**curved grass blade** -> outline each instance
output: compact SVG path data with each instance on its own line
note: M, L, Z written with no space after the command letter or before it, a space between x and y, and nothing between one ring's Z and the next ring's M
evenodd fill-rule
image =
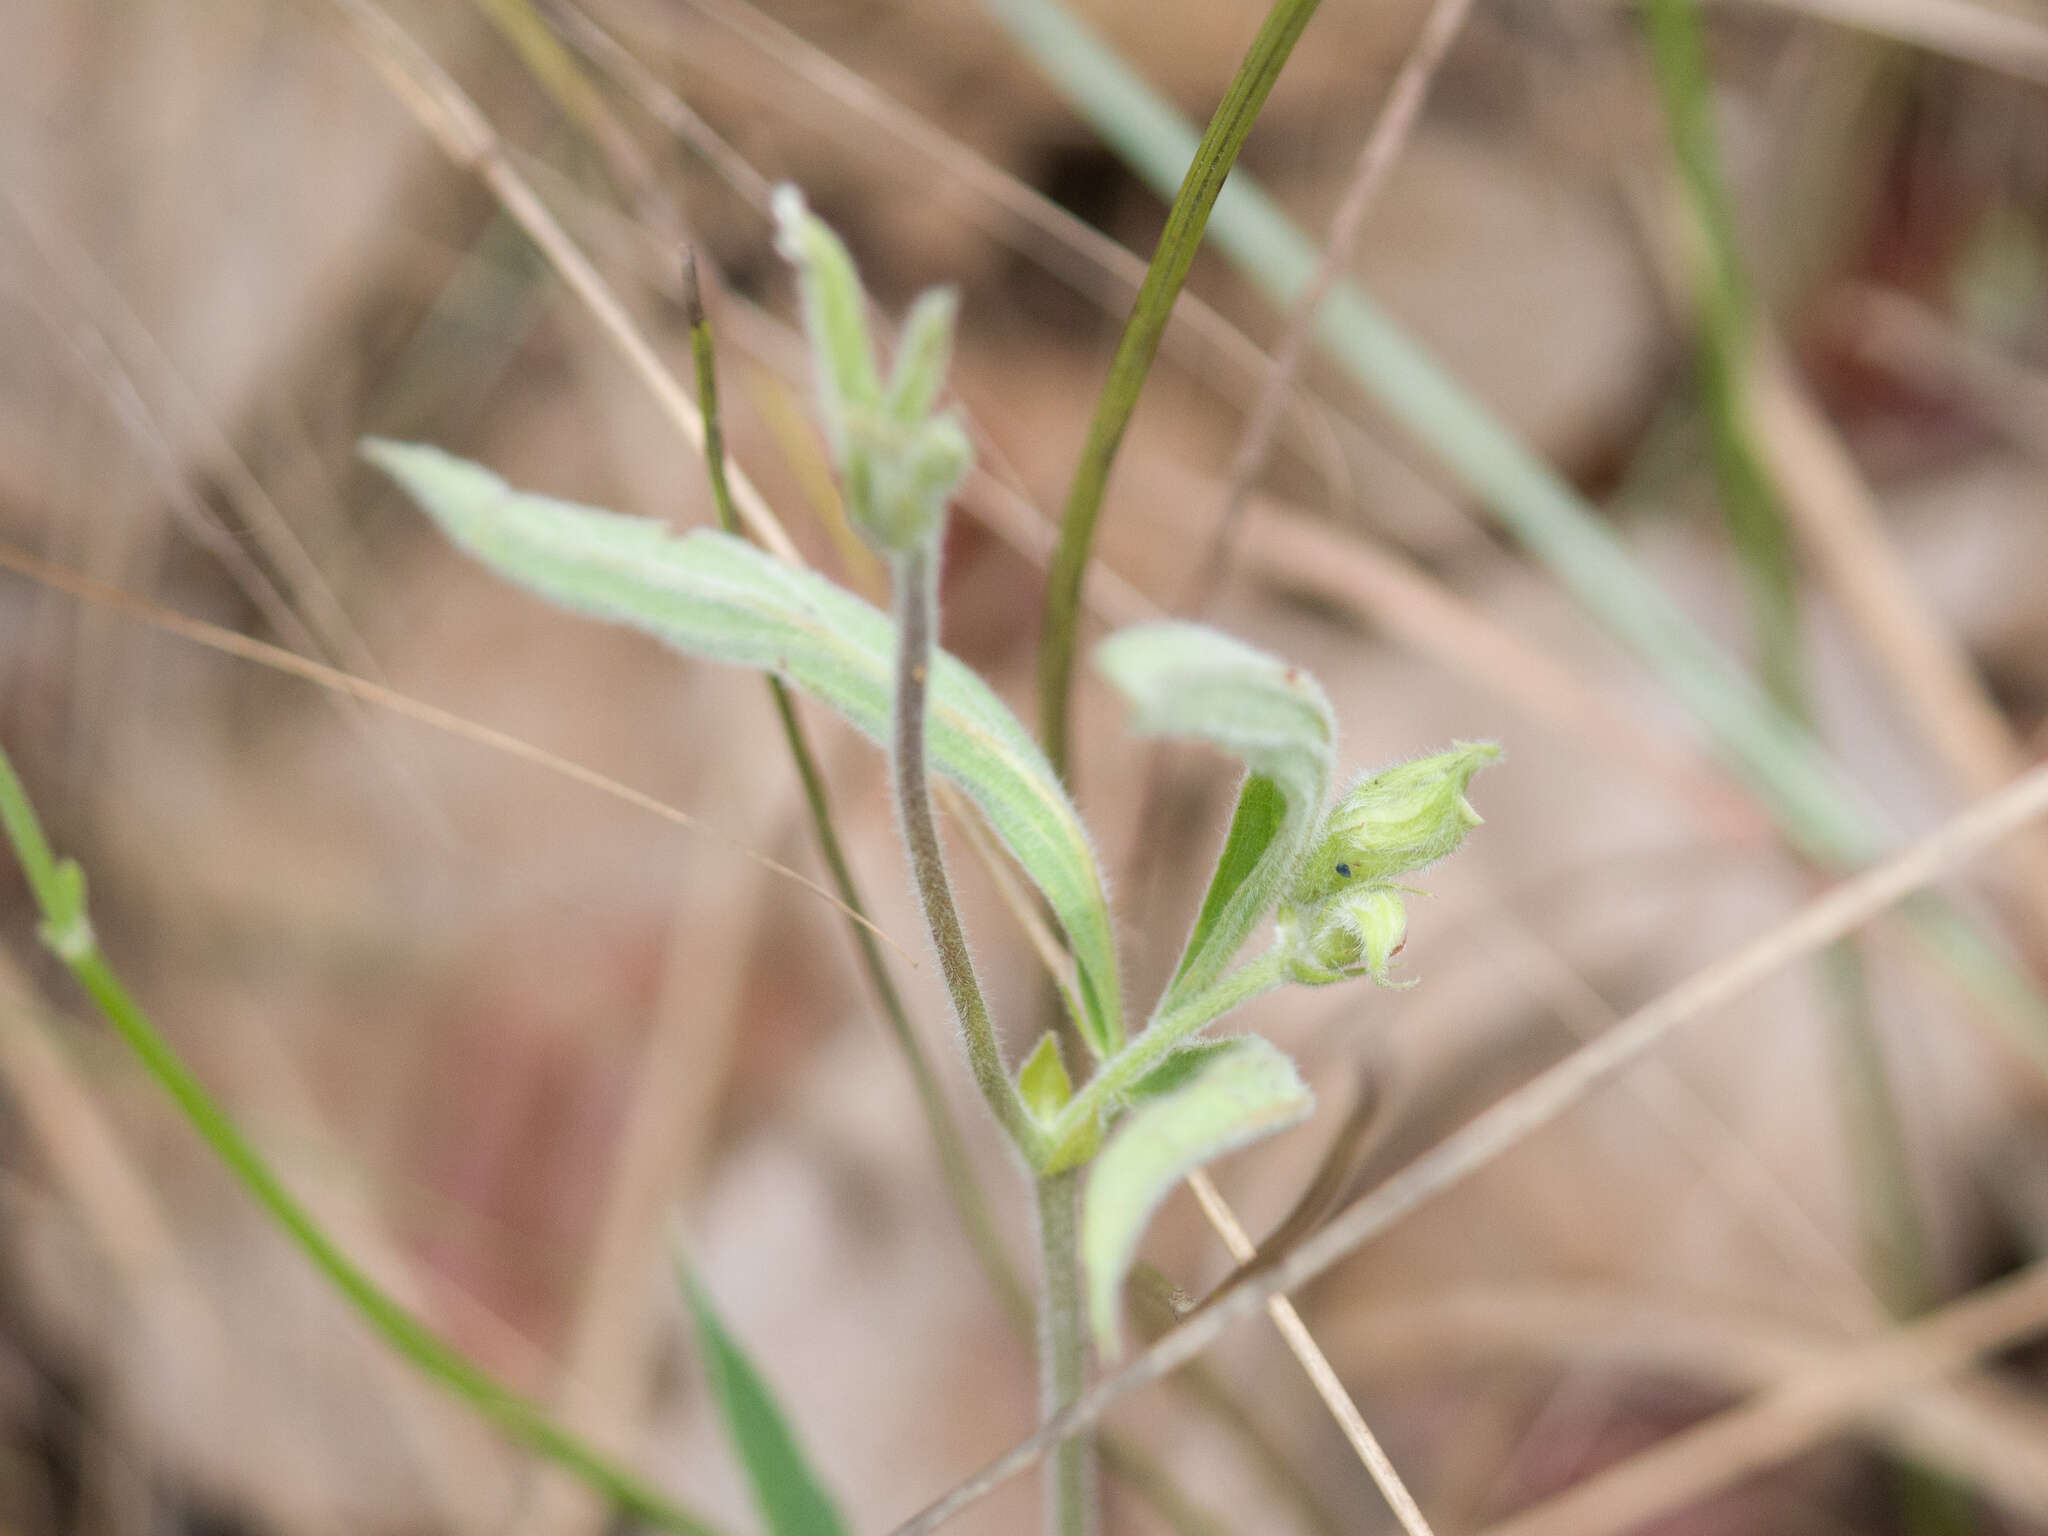
M504 1386L439 1337L356 1264L300 1204L131 997L98 948L87 909L84 877L75 861L55 858L8 756L0 749L0 821L43 917L38 935L67 967L151 1076L160 1084L208 1146L273 1222L387 1346L510 1438L578 1477L624 1513L677 1536L719 1536L713 1527L557 1424L541 1407Z
M1181 161L1168 218L1112 360L1069 491L1047 580L1039 672L1041 737L1052 765L1064 775L1068 765L1068 709L1084 574L1113 463L1208 222L1244 142L1291 51L1316 10L1320 0L1275 0L1201 138ZM1063 13L1056 7L984 0L1013 29L1036 21L1053 35L1050 46L1058 51Z
M364 455L399 481L454 542L500 574L571 610L642 630L689 654L775 673L829 706L879 741L888 732L894 634L887 616L817 574L790 566L738 538L704 529L679 538L659 523L515 491L484 468L429 447L370 441ZM934 766L966 793L1045 896L1065 931L1076 963L1076 1022L1094 1049L1107 1057L1122 1044L1123 1030L1114 938L1098 862L1079 817L1036 744L1000 699L963 664L941 651L931 680L930 749Z
M728 1435L743 1464L771 1536L846 1536L847 1530L830 1496L825 1492L767 1384L741 1346L723 1324L707 1291L685 1262L678 1260L679 1279L704 1353L704 1367Z
M1204 625L1171 621L1124 629L1097 648L1096 665L1131 703L1135 731L1203 740L1239 758L1249 770L1219 863L1162 1008L1210 984L1242 946L1250 931L1272 908L1307 843L1328 795L1335 759L1335 717L1321 687L1308 674Z
M1215 1042L1202 1042L1168 1058L1140 1088L1146 1095L1127 1115L1089 1168L1082 1213L1080 1239L1090 1318L1099 1349L1107 1359L1120 1354L1119 1300L1142 1234L1159 1205L1182 1178L1217 1157L1307 1117L1314 1101L1289 1058L1261 1037L1242 1035Z

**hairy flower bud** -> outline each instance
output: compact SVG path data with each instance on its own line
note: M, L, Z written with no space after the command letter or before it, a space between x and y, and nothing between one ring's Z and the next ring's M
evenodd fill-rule
M845 245L809 211L798 189L784 184L773 195L778 250L796 266L827 443L844 490L849 519L865 538L886 552L903 553L930 542L942 524L950 499L972 466L972 448L963 426L952 412L932 412L944 384L959 303L952 290L928 290L914 305L886 385L880 375L867 321L867 299Z
M1447 751L1390 768L1361 779L1333 806L1313 847L1298 870L1288 898L1298 907L1316 907L1345 889L1387 882L1448 856L1482 820L1464 794L1474 774L1501 755L1497 744L1460 742Z
M1294 981L1314 985L1328 984L1364 973L1386 988L1412 986L1414 981L1396 982L1389 977L1388 965L1406 941L1407 915L1400 890L1380 883L1341 891L1307 914L1307 922L1296 908L1282 915L1283 931L1291 918L1294 925L1289 971Z

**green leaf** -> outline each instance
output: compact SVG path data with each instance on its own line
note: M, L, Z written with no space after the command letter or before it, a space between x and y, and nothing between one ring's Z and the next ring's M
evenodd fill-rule
M454 542L502 575L571 610L640 629L687 653L777 674L827 704L872 738L884 739L889 721L894 637L890 618L817 574L787 565L739 539L704 529L679 538L659 523L514 491L491 472L432 447L366 441L363 454L402 484ZM931 678L929 726L933 767L964 790L1048 901L1067 935L1076 962L1079 1026L1092 1048L1106 1056L1122 1045L1123 1029L1114 937L1100 871L1082 822L1034 742L1002 701L959 660L940 652Z
M1125 1104L1135 1105L1166 1096L1178 1090L1200 1075L1217 1056L1238 1049L1238 1040L1248 1037L1235 1036L1222 1039L1194 1039L1176 1047L1161 1061L1123 1092Z
M706 1291L687 1267L679 1264L680 1280L705 1356L705 1371L731 1441L739 1454L771 1536L844 1536L847 1529L812 1469L770 1389L741 1346L725 1328Z
M1245 779L1222 852L1174 977L1177 983L1197 957L1209 949L1233 899L1253 873L1283 827L1287 805L1285 794L1273 779L1253 773Z
M1189 737L1209 742L1243 761L1250 771L1215 875L1162 1007L1215 981L1260 920L1270 911L1322 812L1334 766L1335 717L1318 683L1306 673L1206 626L1174 621L1134 626L1111 637L1096 650L1097 666L1132 704L1133 728L1142 734Z
M1080 1241L1091 1321L1101 1354L1112 1359L1120 1352L1118 1301L1142 1235L1156 1209L1179 1180L1216 1157L1305 1118L1314 1103L1290 1059L1259 1036L1242 1035L1191 1050L1166 1092L1138 1104L1123 1120L1091 1165L1082 1210ZM1176 1066L1172 1057L1160 1070Z
M1073 1096L1072 1082L1061 1056L1056 1031L1047 1031L1019 1070L1018 1087L1027 1109L1041 1125L1054 1122Z

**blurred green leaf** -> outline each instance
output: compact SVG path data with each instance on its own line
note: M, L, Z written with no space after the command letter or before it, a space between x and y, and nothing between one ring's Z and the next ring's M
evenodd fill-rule
M926 419L942 391L950 360L958 308L958 291L943 286L921 292L904 322L894 356L884 402L885 414L902 425L914 425Z
M722 1323L705 1289L686 1265L679 1265L679 1277L704 1353L706 1374L731 1442L739 1454L771 1536L844 1536L847 1530L832 1501L818 1481L770 1389L741 1346Z
M1217 977L1277 899L1321 815L1334 768L1335 721L1321 687L1306 673L1206 626L1176 621L1128 627L1097 647L1096 665L1128 699L1138 733L1201 739L1239 758L1250 770L1220 860L1163 1006L1198 991Z
M882 407L882 388L867 322L865 294L847 249L832 230L809 211L799 189L785 184L776 188L773 199L779 251L797 270L806 333L810 342L822 416L833 458L843 466L850 454L849 425L855 419L877 415Z
M1314 1103L1291 1060L1258 1036L1242 1035L1175 1053L1147 1079L1164 1091L1137 1104L1120 1123L1090 1167L1082 1211L1080 1242L1091 1322L1101 1354L1111 1359L1120 1352L1118 1301L1141 1237L1154 1212L1179 1180L1216 1157L1305 1118Z
M817 574L790 566L737 538L704 529L679 538L660 523L515 491L488 470L430 447L369 440L363 454L401 483L455 543L505 577L573 611L640 629L687 653L774 673L819 699L877 741L884 738L889 722L894 636L890 618ZM1002 701L959 660L940 652L931 679L929 731L933 765L966 792L1048 901L1066 933L1076 961L1078 1026L1105 1056L1122 1043L1123 1029L1114 937L1099 868L1081 821L1034 742Z

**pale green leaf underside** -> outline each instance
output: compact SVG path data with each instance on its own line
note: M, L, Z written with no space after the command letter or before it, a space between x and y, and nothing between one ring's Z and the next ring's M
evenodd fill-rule
M1204 625L1170 621L1125 628L1096 649L1096 665L1131 703L1133 728L1142 734L1192 738L1210 743L1244 762L1250 771L1222 858L1165 1001L1170 1003L1213 982L1274 903L1323 809L1334 767L1336 721L1321 687L1307 673Z
M706 1375L729 1438L742 1463L771 1536L846 1536L846 1527L828 1493L819 1482L771 1390L739 1343L727 1330L702 1286L685 1267L679 1275L703 1352Z
M1131 1108L1090 1167L1083 1203L1080 1242L1090 1317L1100 1351L1108 1358L1119 1353L1119 1297L1144 1231L1159 1205L1180 1179L1218 1156L1306 1118L1314 1102L1290 1059L1260 1037L1244 1035L1205 1044L1194 1063L1199 1067L1174 1089Z
M895 636L890 618L817 574L787 565L739 539L705 529L678 537L660 523L515 491L488 470L430 447L370 441L363 453L402 484L454 542L500 574L566 608L640 629L687 653L777 674L827 704L875 740L887 738ZM928 726L932 766L963 789L1047 899L1066 933L1075 958L1084 1031L1106 1055L1124 1039L1114 940L1100 869L1079 817L1032 739L1001 700L959 660L940 652L930 682Z

